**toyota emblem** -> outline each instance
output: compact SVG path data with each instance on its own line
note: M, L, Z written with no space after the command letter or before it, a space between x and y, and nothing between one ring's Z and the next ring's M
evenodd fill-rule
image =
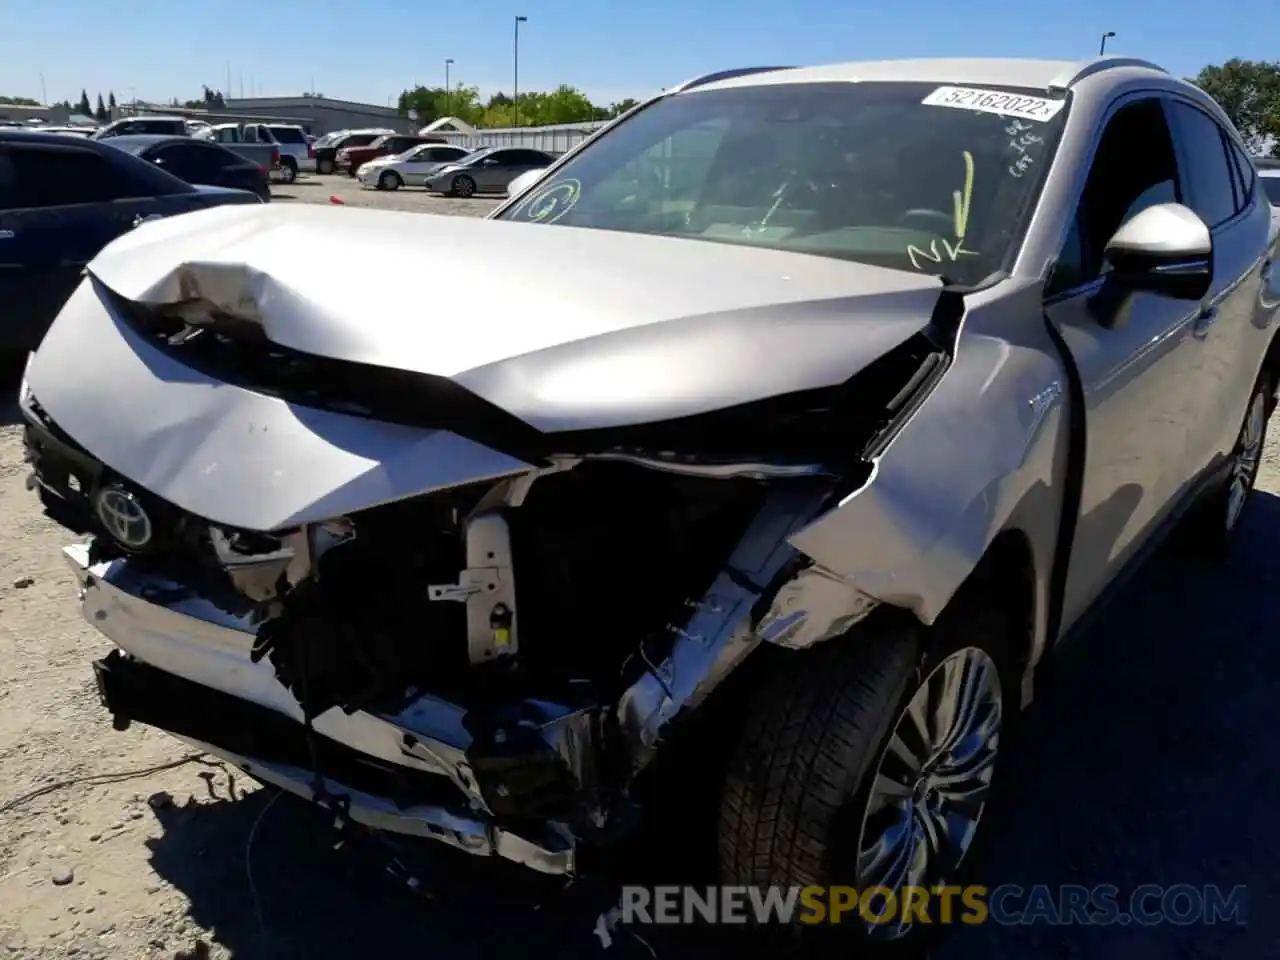
M150 543L153 534L151 519L136 497L128 491L118 486L108 486L99 492L96 499L96 513L106 532L125 547L138 550Z

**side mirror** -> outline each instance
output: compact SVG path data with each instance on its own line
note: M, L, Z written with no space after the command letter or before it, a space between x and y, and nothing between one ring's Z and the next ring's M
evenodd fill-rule
M1185 300L1200 300L1209 290L1213 277L1213 246L1210 230L1192 210L1181 204L1166 203L1150 207L1135 215L1120 227L1105 247L1104 260L1110 268L1110 280L1129 289L1154 293Z

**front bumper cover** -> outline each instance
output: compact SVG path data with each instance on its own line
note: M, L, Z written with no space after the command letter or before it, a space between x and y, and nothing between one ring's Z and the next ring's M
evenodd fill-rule
M328 797L341 797L349 819L383 830L438 840L473 854L500 856L544 873L571 874L577 872L577 844L569 825L552 819L519 821L519 832L510 825L521 805L580 808L582 820L591 820L598 714L590 708L571 708L543 701L509 706L510 723L425 694L396 716L332 709L313 719L315 741L323 757L321 778L312 771L301 709L266 662L252 663L253 628L179 584L132 572L126 560L90 564L88 545L64 547L64 555L80 583L84 617L123 650L95 664L105 704L120 721L134 720L163 729L244 769L255 777L310 800L318 800L318 783Z

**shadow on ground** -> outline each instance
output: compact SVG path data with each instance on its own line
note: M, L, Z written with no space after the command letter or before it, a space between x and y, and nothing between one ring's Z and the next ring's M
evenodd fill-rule
M0 426L8 426L22 422L17 402L17 396L21 382L23 371L28 354L11 351L0 351Z
M1010 956L1047 958L1262 957L1273 953L1280 926L1273 918L1279 881L1273 866L1280 857L1280 742L1271 733L1280 695L1280 603L1272 599L1280 589L1280 497L1260 493L1253 499L1247 540L1228 564L1207 567L1167 549L1129 586L1093 629L1061 655L1056 680L1029 711L1012 763L1010 800L987 860L989 875L1011 885L1113 884L1125 892L1143 883L1248 886L1248 926L959 928L933 955L950 960ZM192 917L243 960L322 960L428 952L448 960L499 955L597 956L600 948L592 930L606 892L586 886L558 893L523 873L430 846L410 860L437 901L418 898L387 872L388 850L373 839L357 839L338 852L319 811L286 797L269 803L270 791L164 814L167 829L151 850L154 869L189 897ZM6 361L0 373L0 423L17 420L13 397L22 367ZM662 960L706 954L689 936L650 938ZM628 942L622 955L649 956Z

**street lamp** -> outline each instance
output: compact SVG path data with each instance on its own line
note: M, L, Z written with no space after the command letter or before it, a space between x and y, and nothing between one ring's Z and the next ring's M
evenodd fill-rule
M445 70L445 110L448 112L450 105L451 90L450 85L450 67L455 61L451 58L446 58L444 62Z
M1106 43L1109 38L1114 38L1117 34L1113 31L1109 31L1102 34L1099 52L1099 57L1105 54Z
M513 94L514 126L519 127L518 94L518 80L519 46L520 24L527 22L528 17L516 15L514 19L514 57L513 80Z

